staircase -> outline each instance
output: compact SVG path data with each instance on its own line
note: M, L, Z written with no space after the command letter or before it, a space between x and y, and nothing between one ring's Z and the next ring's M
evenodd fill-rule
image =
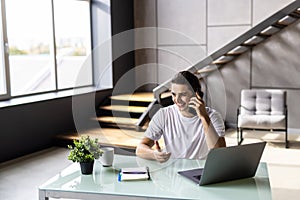
M140 131L144 131L146 127L146 123L143 127L139 127L138 131L136 131L136 124L140 117L147 109L149 105L154 99L153 92L145 93L126 94L110 96L98 107L97 112L97 117L90 120L98 120L100 127L89 129L81 132L81 134L86 134L92 137L98 138L102 146L111 146L116 147L115 152L122 154L134 155L135 149L139 142L143 136L143 133ZM67 145L72 144L74 139L78 139L80 135L75 130L70 132L61 134L54 138L54 144L58 146L66 147Z
M279 32L286 27L292 24L300 18L300 0L298 0L293 2L284 8L274 14L254 27L226 45L205 58L196 64L185 70L187 70L195 74L200 80L205 77L210 73L218 69L223 66L232 61L241 55L250 50L254 47L260 44L265 40L271 37L275 34ZM166 102L164 95L170 88L170 79L164 83L153 89L154 95L154 99L145 112L141 116L136 125L139 127L143 126L145 122L149 119L149 113L156 109L151 107L156 104L164 105Z
M149 105L154 99L153 93L149 92L143 92L145 93L124 94L111 96L104 102L99 107L97 111L97 120L102 128L111 128L132 129L136 129L136 124L141 116L147 109ZM139 131L145 130L145 123L143 127L139 127Z

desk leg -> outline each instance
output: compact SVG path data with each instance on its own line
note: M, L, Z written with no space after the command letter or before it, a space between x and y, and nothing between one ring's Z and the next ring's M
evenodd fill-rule
M49 200L49 197L46 197L46 191L42 190L39 190L39 200Z

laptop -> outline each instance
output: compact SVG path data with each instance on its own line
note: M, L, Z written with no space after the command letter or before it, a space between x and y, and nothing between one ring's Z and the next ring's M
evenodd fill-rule
M208 155L205 163L204 168L200 168L188 170L180 171L178 173L183 176L191 180L200 185L205 185L222 182L245 178L249 178L255 176L256 171L258 167L260 160L266 144L266 142L258 142L260 143L255 143L229 147L217 148L211 149Z

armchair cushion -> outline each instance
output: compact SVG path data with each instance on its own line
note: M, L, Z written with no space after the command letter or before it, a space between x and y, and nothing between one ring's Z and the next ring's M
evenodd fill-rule
M285 98L286 92L281 90L261 90L257 89L259 90L242 90L241 95L241 113L239 114L260 115L285 115L285 104L286 106Z
M285 123L286 118L285 115L244 115L242 114L238 116L238 127L248 128L257 129L273 129L284 130L285 128Z

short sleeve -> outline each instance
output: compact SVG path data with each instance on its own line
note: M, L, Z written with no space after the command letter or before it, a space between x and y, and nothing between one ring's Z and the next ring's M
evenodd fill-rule
M158 110L156 114L155 114L151 120L147 129L145 132L144 136L150 139L155 140L159 140L161 137L163 133L164 123L165 122L163 109L159 109L161 110Z

